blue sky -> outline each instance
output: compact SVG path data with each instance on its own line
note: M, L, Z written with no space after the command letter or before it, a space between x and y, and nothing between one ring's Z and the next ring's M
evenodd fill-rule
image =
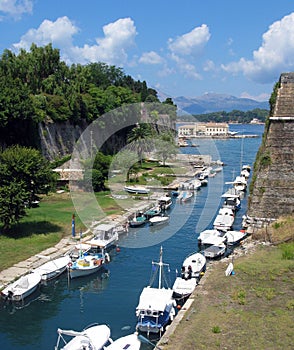
M247 97L262 101L267 101L281 73L294 70L294 0L269 1L265 0L207 0L203 1L193 0L174 1L170 0L83 0L0 0L0 54L5 49L9 49L17 53L20 48L29 49L32 42L40 46L52 43L54 47L60 49L61 58L69 64L76 63L86 64L90 62L100 61L123 68L124 72L137 80L146 81L148 85L169 96L174 97L182 96L195 97L209 92L233 95L239 97Z

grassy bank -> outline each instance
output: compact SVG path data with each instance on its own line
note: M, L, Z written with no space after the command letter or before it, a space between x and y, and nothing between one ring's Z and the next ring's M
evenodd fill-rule
M270 350L285 349L293 349L294 337L293 329L294 319L294 293L293 289L294 275L294 244L290 243L282 246L267 246L259 245L254 254L247 254L235 260L234 265L235 274L226 278L224 272L228 262L221 261L216 263L209 269L203 286L195 290L195 300L191 308L187 312L174 333L170 337L167 345L161 346L162 350L226 349L231 350L265 349Z
M72 220L72 215L76 213L69 193L62 194L51 194L43 198L40 203L39 207L27 210L28 215L22 219L18 225L15 225L7 235L0 235L0 271L1 271L42 251L57 244L63 236L71 236L72 230L71 224ZM96 195L99 203L107 214L113 214L120 213L121 209L113 199L109 196L109 192L102 192ZM77 215L75 219L76 232L83 231L86 229Z

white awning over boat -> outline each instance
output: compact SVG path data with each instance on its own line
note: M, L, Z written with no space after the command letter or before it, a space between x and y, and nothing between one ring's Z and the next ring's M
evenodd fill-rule
M142 292L140 296L139 303L136 309L139 310L143 310L158 311L162 312L165 310L166 306L171 304L172 300L173 290L171 289L166 289L162 288L162 289L147 287L145 287Z

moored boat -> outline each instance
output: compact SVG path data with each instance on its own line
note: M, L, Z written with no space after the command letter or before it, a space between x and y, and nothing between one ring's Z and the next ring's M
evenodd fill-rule
M203 253L206 258L215 259L220 257L224 255L226 251L226 245L222 243L223 244L215 245L211 245L209 246L203 250Z
M41 277L41 281L46 281L57 277L66 271L68 265L71 261L71 259L69 255L64 255L66 256L59 257L55 259L50 260L42 265L33 270L34 272L38 273ZM39 257L47 259L51 258L40 256Z
M204 255L198 252L191 254L185 258L181 268L181 276L177 277L172 288L174 292L173 297L177 299L179 298L182 299L188 297L194 290L201 276L206 270L206 259Z
M103 350L139 350L141 346L141 342L138 337L138 333L136 331L135 333L124 336L119 338L114 341L110 340L111 344L107 346L104 346Z
M151 190L147 188L142 186L126 186L125 185L124 190L130 193L141 194L148 194L150 191Z
M108 255L106 252L105 255L102 251L101 253L92 254L84 253L80 255L80 257L73 262L68 263L68 269L70 278L75 278L87 276L96 272L103 266L105 262L109 260Z
M105 344L106 345L110 338L110 328L106 325L101 325L95 324L89 326L81 331L65 330L58 328L57 332L58 336L57 342L54 350L102 350ZM69 336L69 342L67 340Z
M175 315L175 308L176 304L173 298L173 290L163 286L164 266L170 267L168 264L163 263L162 256L163 251L161 246L160 253L160 257L159 262L152 262L152 267L158 266L154 275L153 276L150 285L144 288L141 293L139 298L139 302L136 308L136 315L138 319L136 327L137 330L148 334L151 333L162 333L171 320L172 321ZM158 272L158 287L151 287L157 274Z
M28 274L23 276L22 276L14 282L10 284L1 291L1 296L5 299L11 301L22 301L27 297L33 293L38 287L41 281L41 277L39 273L32 272Z
M172 204L172 200L170 196L168 195L164 195L158 198L158 204L160 208L162 211L166 210L170 208Z
M94 237L86 242L88 244L92 246L93 247L98 247L98 248L106 250L112 248L118 240L118 229L116 225L112 224L100 224L98 225L93 227L92 229Z
M220 208L218 213L213 223L214 230L215 229L225 231L230 230L232 227L235 219L234 212L232 209L228 208L224 207L226 208Z
M129 226L132 227L139 227L145 225L145 224L147 221L147 217L144 215L140 213L139 214L135 213L133 219L132 217L129 221Z
M150 224L153 225L157 225L161 224L168 223L170 218L168 215L163 215L159 216L155 216L149 219Z

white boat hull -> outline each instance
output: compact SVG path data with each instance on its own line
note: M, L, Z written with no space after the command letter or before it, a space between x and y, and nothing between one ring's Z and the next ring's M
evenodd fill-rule
M104 350L121 350L125 349L130 350L139 350L141 345L141 343L136 332L132 334L128 335L120 338L116 340L111 344L108 346L104 347Z
M32 272L28 274L21 277L16 281L12 283L5 288L1 291L1 295L6 299L13 301L21 301L23 300L34 292L38 287L41 281L41 276L37 273Z
M158 225L163 224L169 222L169 217L167 216L156 216L154 217L149 219L150 224L153 225Z
M192 294L195 289L197 285L197 281L195 278L187 279L187 280L181 277L177 277L172 288L174 293L173 292L173 297L176 298L183 298L187 297L191 294Z
M75 331L71 330L66 330L58 329L57 331L59 335L55 348L56 350L60 349L65 350L81 350L79 349L88 350L92 350L96 349L98 350L102 349L105 344L109 341L110 337L110 330L108 326L104 325L95 325L80 332ZM66 343L64 347L60 348L60 341L63 340L67 336L72 337L72 339Z
M92 274L98 271L104 264L104 259L99 257L100 258L93 256L85 256L84 258L80 258L68 266L70 278L75 278L87 276Z
M215 245L213 245L205 249L204 250L203 252L205 257L212 259L216 259L216 258L220 257L225 254L226 249L225 245L221 245L217 246Z
M71 259L68 255L52 260L51 260L44 264L34 270L36 273L40 274L42 281L46 281L57 277L66 271L68 265L71 261Z

